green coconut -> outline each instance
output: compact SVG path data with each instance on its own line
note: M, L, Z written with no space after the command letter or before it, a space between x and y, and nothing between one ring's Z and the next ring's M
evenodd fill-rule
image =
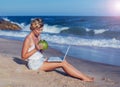
M48 48L48 44L46 40L41 40L37 43L40 44L43 46L43 50L49 49Z

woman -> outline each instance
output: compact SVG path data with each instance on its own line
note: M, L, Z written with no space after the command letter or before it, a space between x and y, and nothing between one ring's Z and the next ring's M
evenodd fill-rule
M40 50L43 48L42 45L38 44L38 42L40 39L40 37L39 37L43 29L43 25L44 25L42 21L42 19L37 19L39 18L32 20L30 27L31 31L29 35L27 36L26 37L24 41L21 55L23 60L26 60L27 58L28 62L28 67L33 70L37 70L40 69L38 70L48 71L53 70L57 68L62 68L67 74L71 76L79 79L85 81L93 81L93 78L90 77L85 75L76 69L65 60L65 61L59 63L57 62L49 62L45 61L45 59Z

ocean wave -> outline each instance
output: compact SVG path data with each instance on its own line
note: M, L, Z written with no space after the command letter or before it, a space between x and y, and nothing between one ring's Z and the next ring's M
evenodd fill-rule
M90 35L91 36L104 33L105 32L109 30L107 29L92 29L79 27L72 27L74 28L65 29L67 30L63 30L59 33L64 33L76 35Z
M44 28L42 35L42 38L45 39L50 42L60 44L66 44L85 46L90 46L105 47L120 48L120 34L119 34L120 32L116 31L112 31L109 29L92 29L85 27L80 27L82 26L78 27L79 26L75 27L71 26L67 27L66 25L66 27L61 25L52 25L46 24L45 23ZM5 21L6 20L9 21L13 23L15 23L22 27L22 30L20 31L6 31L0 30L0 36L6 36L16 38L25 38L25 37L30 31L29 26L30 28L30 24L25 24L25 22L18 23L18 22L11 21L11 20L5 17L3 17ZM83 36L94 36L92 37L87 38L85 37L81 37ZM93 37L96 36L98 37ZM104 38L101 38L102 37Z
M45 24L43 28L44 28L43 31L43 32L52 33L60 33L61 31L69 29L69 27L65 27L57 25L53 25L51 26L47 24ZM11 21L9 22L19 25L22 29L24 31L30 31L29 27L30 29L30 24L20 23L12 21L9 19L4 17L3 19L7 21ZM32 21L34 18L31 18Z
M25 23L20 23L12 21L6 17L3 17L2 19L10 22L14 24L16 24L22 28L23 30L26 26Z
M51 43L64 44L70 45L85 46L89 46L104 47L119 48L120 48L120 40L116 40L115 38L109 39L88 39L77 37L69 36L65 37L67 36L54 35L44 34L46 35L42 35L42 38L47 40L48 41L53 42Z
M99 30L95 29L94 32L96 34L100 34L106 32L104 31L109 31L106 29L97 29Z
M16 31L4 30L0 30L0 36L6 36L10 37L8 36L13 37L22 37L23 38L28 35L29 32L21 31L22 32Z
M59 33L64 30L68 30L70 28L68 27L64 27L56 25L51 26L47 24L46 25L45 23L43 32L52 33Z
M104 33L104 32L108 30L106 29L93 29L78 27L66 27L58 25L50 25L46 24L45 23L43 32L52 33L64 33L76 35L91 35L92 36L98 34ZM29 27L30 29L30 24L25 24L25 22L20 23L12 21L6 17L1 18L7 21L11 21L9 22L19 25L22 29L24 31L30 31ZM31 18L32 21L34 18Z
M83 38L75 36L67 35L63 35L65 36L58 34L53 34L45 33L40 34L42 35L42 39L48 40L47 41L52 43L61 44L66 45L64 44L70 45L85 46L89 46L104 47L119 48L120 48L120 40L114 39L116 38L107 39L103 39L95 38L97 39L93 38ZM6 31L0 30L1 34L0 32L0 36L5 36L15 38L22 38L23 41L23 37L24 38L30 33L27 31Z
M43 28L43 32L48 33L59 33L63 30L66 30L70 28L68 27L63 27L56 25L51 26L47 24L45 24ZM30 24L27 25L22 28L23 31L30 31L29 27L30 29Z

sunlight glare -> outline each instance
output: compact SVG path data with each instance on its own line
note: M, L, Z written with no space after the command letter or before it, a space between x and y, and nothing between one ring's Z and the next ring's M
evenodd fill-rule
M117 1L114 5L114 10L118 11L119 13L120 11L120 0L118 3Z

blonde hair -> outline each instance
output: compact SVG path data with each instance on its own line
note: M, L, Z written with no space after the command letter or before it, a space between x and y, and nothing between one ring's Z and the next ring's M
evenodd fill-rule
M44 23L43 25L43 20L39 18L36 18L31 21L30 30L34 30L34 29L43 27Z

